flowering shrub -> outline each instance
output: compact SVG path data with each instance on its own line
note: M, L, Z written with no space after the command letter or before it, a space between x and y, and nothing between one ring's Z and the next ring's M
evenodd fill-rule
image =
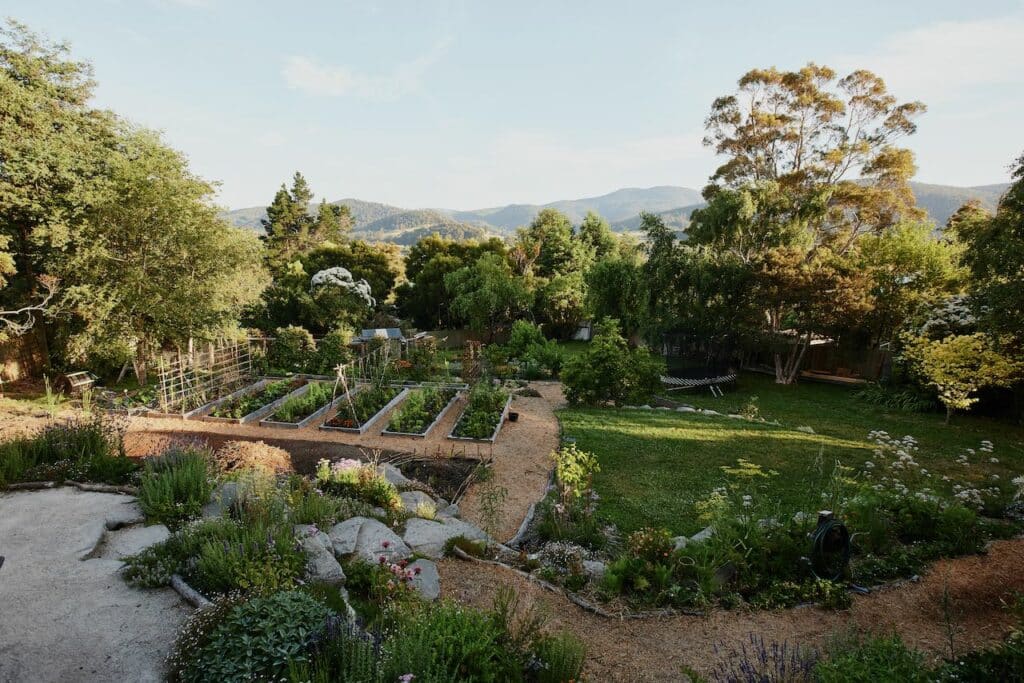
M319 486L325 490L341 496L350 496L376 506L380 506L386 509L397 510L401 508L401 501L397 489L372 465L351 459L343 459L333 463L323 458L318 462L315 478Z
M147 462L142 475L138 500L142 510L149 520L161 523L172 529L176 528L185 520L198 516L209 498L214 486L215 476L210 451L191 448L169 450L157 459Z

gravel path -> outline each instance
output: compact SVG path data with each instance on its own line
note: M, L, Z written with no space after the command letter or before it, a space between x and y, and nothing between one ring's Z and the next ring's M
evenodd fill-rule
M726 652L747 643L751 632L767 641L816 648L827 645L830 638L849 629L900 634L910 646L920 649L936 660L949 655L947 624L942 608L943 591L948 587L951 600L957 654L1002 641L1017 621L1003 606L1024 589L1024 540L994 541L987 554L939 561L917 583L909 583L856 597L852 609L835 613L812 607L773 611L713 610L709 615L617 620L599 617L503 568L450 559L440 562L443 596L480 607L490 607L499 587L513 587L524 606L535 605L550 617L550 626L571 631L588 644L586 678L597 681L687 681L682 672L683 664L708 676Z
M141 516L132 497L63 489L0 494L0 554L6 558L0 570L0 681L163 681L162 663L171 646L178 627L190 610L171 589L140 590L129 587L121 578L119 557L159 538L159 528L135 526L109 532L106 527L137 523Z

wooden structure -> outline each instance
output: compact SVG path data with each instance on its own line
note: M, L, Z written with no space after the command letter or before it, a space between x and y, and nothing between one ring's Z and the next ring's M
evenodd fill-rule
M194 348L188 352L179 351L162 355L159 361L158 401L160 411L167 413L188 413L253 381L253 360L249 343L231 342L209 343L202 348Z

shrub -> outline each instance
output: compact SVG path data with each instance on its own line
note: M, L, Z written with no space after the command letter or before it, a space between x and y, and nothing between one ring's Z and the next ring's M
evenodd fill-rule
M337 367L351 360L353 355L348 346L354 335L353 331L347 328L338 328L327 333L319 342L312 369L316 373L327 375L334 375Z
M247 523L226 527L229 532L222 537L208 540L201 545L194 556L194 566L185 570L192 586L208 596L227 593L237 589L261 594L295 587L305 570L306 558L296 540L290 523L269 524L247 520Z
M123 421L100 414L49 424L31 437L16 439L0 444L0 487L16 481L37 480L84 480L118 484L125 483L137 469L137 463L124 455L123 434L127 425Z
M818 653L813 650L793 645L788 643L766 642L763 637L750 633L747 643L741 643L739 647L727 646L723 643L715 651L725 654L713 670L711 681L747 682L810 683L816 680L814 674L815 665L818 659Z
M354 460L342 460L332 463L325 459L319 461L315 475L318 485L325 490L343 496L349 496L374 506L378 506L393 510L401 509L401 499L395 486L391 483L371 465Z
M874 637L835 646L829 657L816 665L814 672L817 680L823 683L874 683L878 681L897 681L908 683L923 682L929 680L923 658L919 653L909 650L898 636Z
M504 646L502 640L505 633L489 614L453 603L445 602L432 608L406 611L398 615L393 638L383 644L382 681L393 681L410 672L423 680L461 680L494 681L514 680L522 676L522 664L517 653Z
M330 611L306 592L288 591L250 599L242 603L230 598L211 610L201 610L186 624L179 637L170 661L171 679L185 683L207 681L277 680L286 674L290 666L308 659L307 649L310 638L323 629Z
M268 362L270 366L287 372L302 372L316 363L316 343L311 333L302 327L294 326L289 326L275 330L275 338L268 350Z
M143 472L138 499L141 509L150 520L164 524L172 529L177 528L183 521L198 516L213 491L214 474L209 451L193 448L171 449L157 459L147 462Z
M619 405L625 402L640 402L647 399L658 390L663 366L661 361L652 357L646 349L630 349L626 341L619 332L617 322L604 323L585 353L569 358L562 371L562 380L566 388L566 397L570 404L601 405L609 402Z
M581 675L586 656L586 647L584 643L570 633L560 633L555 635L542 638L537 643L532 653L536 661L536 680L540 683L562 683L581 680Z
M946 663L933 672L932 680L945 682L964 681L1024 681L1024 633L1015 630L1003 643L995 647L958 656L955 661Z
M373 517L372 505L353 498L332 496L317 489L305 477L293 476L289 481L288 503L291 509L291 520L297 524L313 524L321 528L327 528L340 521L357 516Z

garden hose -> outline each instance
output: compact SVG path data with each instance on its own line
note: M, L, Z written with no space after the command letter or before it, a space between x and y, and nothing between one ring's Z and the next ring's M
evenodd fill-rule
M851 557L851 543L849 531L841 521L832 518L821 521L812 534L811 569L816 578L839 582L844 576Z

